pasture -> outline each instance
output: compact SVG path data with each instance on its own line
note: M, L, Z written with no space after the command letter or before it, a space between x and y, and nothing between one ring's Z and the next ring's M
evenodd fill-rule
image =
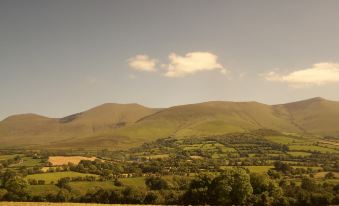
M44 164L41 159L35 159L31 157L22 157L21 161L19 163L13 164L9 167L30 167L39 166L43 166Z
M26 180L31 179L39 180L43 180L47 183L45 184L51 184L52 182L56 183L59 179L66 177L78 177L93 176L97 177L97 175L91 174L87 174L70 171L66 171L68 172L58 172L46 173L27 175L25 178Z
M303 142L302 141L291 137L285 136L267 136L266 139L273 142L281 144L290 144L299 142Z
M311 155L311 153L305 152L286 152L293 157L306 157Z
M339 151L335 149L329 148L313 145L293 145L289 146L289 149L295 151L301 151L312 152L329 153L339 153Z
M11 154L9 155L0 155L0 161L5 160L12 159L16 157L17 156L19 155L17 154Z
M74 189L78 191L83 195L87 193L88 190L94 190L99 188L104 189L115 189L119 187L115 186L113 182L111 181L104 181L100 182L96 181L92 182L88 181L80 181L78 182L70 182L69 185Z
M135 177L131 178L124 178L118 179L126 186L133 186L137 187L146 188L145 182L145 178L143 177Z
M56 194L58 193L60 189L56 186L52 184L47 184L49 185L29 185L27 189L29 190L30 194L37 196L44 196L50 194Z

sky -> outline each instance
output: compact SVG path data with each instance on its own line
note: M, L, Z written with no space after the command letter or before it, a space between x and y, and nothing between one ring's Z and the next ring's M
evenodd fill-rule
M88 109L107 102L122 103L137 103L150 107L162 108L176 105L218 100L227 101L256 101L268 104L285 103L319 96L332 100L339 100L339 1L333 0L286 0L282 1L258 0L129 0L0 0L0 120L14 114L25 113L34 113L51 117L61 117Z

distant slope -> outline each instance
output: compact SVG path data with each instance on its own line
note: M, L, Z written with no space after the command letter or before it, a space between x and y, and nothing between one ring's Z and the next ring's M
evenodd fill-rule
M136 104L120 104L108 103L91 109L84 112L73 115L60 119L61 126L62 130L70 132L70 133L75 130L83 136L88 135L92 133L102 132L113 129L125 126L131 124L144 117L155 113L159 109L152 109Z
M157 135L171 135L179 137L190 136L207 135L220 134L232 132L238 132L252 130L262 128L268 128L292 132L300 131L295 126L291 125L287 119L276 116L274 109L270 106L255 102L243 102L239 103L235 102L206 102L206 103L178 106L163 110L155 114L142 119L129 129L129 132L137 131L141 128L149 128L155 135L157 130L162 130Z
M307 100L271 106L255 102L209 102L171 107L166 109L155 109L147 108L137 104L105 104L83 112L59 119L48 118L35 115L20 115L9 117L0 123L0 144L4 146L27 145L48 145L52 147L112 147L118 149L135 146L144 142L164 137L173 136L180 138L186 137L215 135L236 132L242 132L264 128L293 133L323 135L339 135L339 102L330 101L320 98L315 98Z
M330 101L319 97L297 102L273 106L279 109L289 116L292 123L296 125L305 132L307 133L323 135L339 135L339 101Z
M4 120L0 122L0 146L6 146L19 145L24 144L29 145L33 142L44 142L49 140L45 138L50 134L55 134L59 129L58 123L58 119L49 118L33 114L23 114L21 115L16 115L9 117Z
M59 119L55 118L49 118L33 114L15 115L7 118L0 122L0 142L3 146L18 145L26 145L47 144L63 140L93 135L131 124L141 118L154 113L160 109L152 109L136 104L110 104L112 103L102 105L86 111Z

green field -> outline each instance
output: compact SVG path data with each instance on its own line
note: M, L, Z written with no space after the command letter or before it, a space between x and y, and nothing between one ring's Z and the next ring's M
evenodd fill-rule
M250 172L259 173L265 173L269 170L273 168L273 166L243 166L246 168L250 170Z
M70 182L69 185L74 189L80 192L80 194L86 194L88 190L93 190L98 188L107 189L113 189L117 188L112 181L104 181L100 182L96 181L92 182L86 181L80 181L78 182Z
M146 187L145 182L145 178L143 177L135 177L131 178L123 178L119 179L124 185L129 186L142 187Z
M49 184L45 185L30 185L29 184L28 189L30 193L31 194L37 196L44 196L50 194L57 194L59 190L60 189L56 186L52 184Z
M223 146L225 147L222 147L222 151L225 152L236 152L238 151L234 148L228 147Z
M288 154L294 157L306 157L311 155L311 153L305 152L287 152Z
M153 155L143 156L150 159L164 159L169 158L169 154L155 154L157 155Z
M321 171L324 169L321 167L315 167L309 166L311 167L307 166L291 166L294 168L299 168L308 169L309 168L313 170L314 171Z
M28 179L45 180L46 184L51 184L51 182L57 183L56 182L60 179L66 177L78 177L93 176L97 177L97 175L91 174L87 174L70 171L66 171L68 172L61 172L45 173L28 175L25 179Z
M34 159L31 157L22 157L22 161L16 164L11 165L11 167L23 167L23 166L27 167L42 166L45 164L41 162L41 159Z
M314 145L293 145L289 146L290 151L291 150L300 151L304 151L309 152L307 151L313 152L317 152L324 153L328 152L329 153L339 153L339 151L334 149L322 147Z
M266 138L266 139L276 143L283 144L290 144L294 143L299 142L301 141L290 137L284 136L269 136L267 137Z
M19 155L17 154L13 154L11 155L0 155L0 161L5 160L12 159L16 157L17 156Z

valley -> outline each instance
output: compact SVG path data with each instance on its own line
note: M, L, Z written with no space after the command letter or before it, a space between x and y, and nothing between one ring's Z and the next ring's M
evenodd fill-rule
M253 102L211 102L160 109L151 109L135 104L107 104L60 119L47 118L35 115L18 115L7 118L0 123L0 199L7 201L136 204L157 204L176 205L180 204L251 205L326 205L339 203L339 140L337 122L339 115L339 103L319 98L315 98L304 101L271 106ZM231 193L239 189L244 191L240 193ZM227 194L229 198L223 199Z
M305 186L305 181L309 181L319 188L313 193L320 195L317 191L322 191L322 197L329 201L336 201L329 188L336 188L339 183L339 149L336 145L339 139L329 138L304 137L299 135L286 134L272 130L261 129L250 132L234 133L198 137L182 138L168 137L155 140L127 150L91 149L11 149L1 150L0 161L2 166L0 179L4 181L11 174L21 178L27 182L25 196L29 201L70 202L124 203L153 204L184 204L188 195L191 202L193 182L203 181L199 178L214 178L227 172L236 171L243 175L247 174L253 178L262 178L279 186L280 190L284 191L284 195L268 196L272 204L276 201L288 201L283 198L301 201L298 196ZM12 198L13 193L5 193L2 198ZM248 182L254 190L259 186L253 182ZM204 204L205 199L197 199L197 204ZM119 199L112 198L119 193L124 196ZM296 190L295 194L286 193L290 189ZM260 193L253 193L254 197L264 195ZM150 185L149 181L155 181L156 186ZM263 201L257 200L245 199L242 201ZM148 200L150 195L154 196L152 200ZM196 193L200 196L205 194ZM112 195L107 197L103 194ZM132 196L130 189L134 192Z

